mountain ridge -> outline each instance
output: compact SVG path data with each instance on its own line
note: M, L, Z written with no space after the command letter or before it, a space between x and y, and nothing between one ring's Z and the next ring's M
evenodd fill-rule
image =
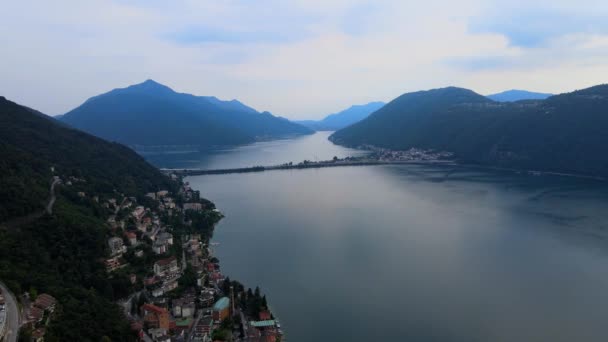
M141 83L122 88L117 88L105 93L94 96L86 100L83 104L61 116L60 120L74 127L108 140L120 142L131 146L170 145L185 145L207 147L246 144L259 140L313 133L307 128L274 116L260 113L236 100L223 101L211 96L200 96L175 92L170 88L152 80L147 80Z
M339 112L330 114L319 120L305 120L295 121L305 126L318 131L335 131L360 121L386 104L383 102L375 101L360 105L353 105L346 109Z
M608 93L608 86L601 85L569 93L552 96L544 100L530 100L514 102L496 102L467 89L451 87L404 94L360 122L334 133L330 138L335 143L353 147L367 145L400 150L413 147L454 152L461 162L515 168L573 173L601 176L608 176L608 157L602 157L603 146L608 146L608 137L604 133L608 128Z

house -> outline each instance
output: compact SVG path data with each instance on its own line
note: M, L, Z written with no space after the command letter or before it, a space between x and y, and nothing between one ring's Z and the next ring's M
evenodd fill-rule
M137 234L133 232L126 232L125 235L128 240L130 245L133 246L137 244Z
M156 238L157 240L167 244L169 245L173 245L173 236L171 233L165 232L163 232L159 234L158 235Z
M218 322L222 322L224 320L229 317L230 311L230 299L227 297L222 297L215 304L214 303L212 316L214 321Z
M177 278L175 278L164 282L163 287L164 292L169 292L175 289L179 286Z
M161 277L170 274L179 272L179 268L178 266L177 259L174 257L169 257L171 258L162 259L154 263L154 274Z
M122 263L119 256L117 256L105 260L106 271L109 273L114 271L125 266L127 264L122 264Z
M135 208L136 209L131 212L132 216L137 220L141 220L141 219L145 213L145 210L143 206L139 206Z
M152 199L156 199L156 194L153 192L149 192L151 193L146 193L145 196Z
M55 298L45 293L38 295L33 305L45 311L52 312L54 311L56 303L57 302Z
M126 247L124 246L122 238L118 237L110 237L112 238L108 239L108 243L111 253L112 256L116 255L121 254L126 251Z
M173 300L172 303L173 308L172 310L174 317L190 317L194 316L195 312L195 297L193 293L185 295L181 298Z
M159 240L155 240L152 247L154 253L159 255L162 254L166 253L168 248L168 244Z
M32 306L29 311L28 315L27 316L28 321L33 323L36 324L42 321L42 320L44 316L44 310L34 306Z
M272 320L272 317L270 312L266 310L265 311L261 311L259 314L259 320L261 321L265 321Z
M213 290L202 290L199 298L200 302L203 307L210 307L214 302L214 294Z
M151 304L144 304L141 309L144 320L150 327L155 328L168 330L170 326L170 321L169 314L167 310Z
M151 295L155 298L157 298L163 296L165 292L163 286L159 284L158 286L153 286L151 290Z
M156 193L157 198L162 198L168 195L169 193L170 192L166 190L162 190L157 192Z

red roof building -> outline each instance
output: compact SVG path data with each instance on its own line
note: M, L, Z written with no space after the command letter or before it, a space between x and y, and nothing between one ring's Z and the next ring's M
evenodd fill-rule
M164 329L168 330L170 327L170 321L169 314L167 310L151 304L144 304L141 311L144 318L144 321L150 325L150 327Z

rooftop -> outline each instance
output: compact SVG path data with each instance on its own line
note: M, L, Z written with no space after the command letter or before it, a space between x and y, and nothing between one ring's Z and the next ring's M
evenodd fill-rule
M144 304L143 307L144 310L147 311L153 312L159 314L165 313L168 312L164 309L154 305L150 304Z
M275 326L275 321L273 320L266 320L262 321L251 321L250 324L254 327L258 328L263 327L268 327Z
M222 297L214 304L213 309L219 311L219 310L223 310L229 306L230 302L229 298L227 297Z
M163 259L156 262L159 266L164 266L169 264L173 262L176 262L176 258L175 257L171 257L169 258Z

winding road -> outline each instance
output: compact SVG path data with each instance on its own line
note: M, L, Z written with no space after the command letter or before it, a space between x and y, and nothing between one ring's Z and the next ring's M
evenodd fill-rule
M46 212L50 215L52 214L53 206L56 200L55 191L55 186L61 182L62 181L58 178L54 178L50 188L50 196L49 201L46 207Z
M5 299L6 321L7 326L6 327L4 338L6 342L16 342L18 338L18 334L21 323L21 317L17 303L17 302L14 296L4 284L0 282L0 288Z

